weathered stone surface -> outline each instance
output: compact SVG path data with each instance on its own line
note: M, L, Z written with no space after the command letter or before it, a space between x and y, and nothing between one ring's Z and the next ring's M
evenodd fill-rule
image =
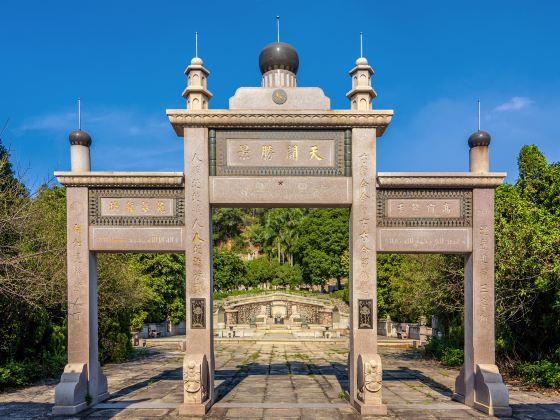
M238 128L293 128L297 129L312 128L342 128L355 127L376 129L376 136L380 137L391 120L393 114L393 110L379 110L363 111L341 110L326 111L314 110L277 111L267 110L209 110L195 111L179 109L167 109L167 114L178 136L182 136L186 127Z
M383 188L431 188L435 187L444 188L495 188L502 184L507 174L505 173L482 173L460 172L379 172L377 175L377 185Z
M55 413L64 414L73 414L85 409L85 398L84 389L90 396L92 402L96 403L108 397L107 388L107 381L101 369L98 359L97 285L96 261L95 254L90 251L89 243L88 216L88 188L67 188L67 234L68 322L68 363L62 376L60 385L56 388L55 403Z
M184 177L182 172L80 172L72 172L56 171L54 174L58 181L65 186L77 186L108 187L116 186L123 187L140 187L144 186L148 187L157 186L182 186Z
M216 383L221 400L207 413L208 418L217 419L235 418L260 419L264 417L264 410L288 408L301 419L324 419L339 418L357 420L363 418L340 396L347 388L346 364L348 343L302 342L287 343L230 343L218 342L216 346ZM113 417L128 418L176 417L183 400L182 371L183 355L170 343L167 347L158 340L149 340L147 356L117 364L109 364L105 368L109 381L111 399L83 414L85 418ZM460 418L464 419L489 418L487 415L450 400L453 378L457 371L418 357L414 351L380 347L379 352L383 361L383 396L388 409L387 418L440 419ZM50 414L56 383L48 382L0 393L0 418L47 418ZM560 398L555 395L508 385L512 406L514 419L553 419L558 417ZM281 366L285 373L280 373Z
M255 207L346 207L350 206L352 202L352 179L348 177L210 177L210 202L216 206ZM376 208L372 203L374 213Z
M166 251L170 252L177 251L184 251L186 242L185 239L185 231L184 227L102 227L94 226L89 228L90 232L90 246L92 250L99 251L120 251L125 252L130 251L137 252Z
M494 219L494 189L473 189L473 251L465 257L465 304L464 311L465 333L465 360L460 375L456 378L455 393L454 398L489 414L504 415L509 413L509 396L495 362L495 341L494 250L495 246Z
M377 228L377 252L414 253L466 253L472 251L471 232L471 228Z
M208 373L207 390L204 401L192 401L190 393L185 388L184 393L185 410L205 412L214 399L214 357L212 327L213 306L212 301L213 284L212 279L212 242L211 219L209 200L208 151L208 130L204 128L187 128L185 134L185 204L186 236L185 240L186 288L187 303L186 312L186 350L184 358L184 364L192 363L194 357L206 361L198 364Z
M351 310L350 324L349 385L349 397L352 404L358 409L365 414L384 410L381 400L381 389L375 401L369 400L365 401L359 397L360 365L360 355L375 355L377 351L377 303L376 252L377 248L376 227L376 189L375 185L376 165L375 129L358 129L354 128L352 132L352 151L353 155L352 168L352 204L350 218L350 291Z
M278 88L244 87L237 89L234 96L229 99L229 108L233 110L251 110L260 109L279 110L330 110L330 99L325 96L322 89L315 87L281 87L285 91L287 97L284 103L279 104L273 101L273 94Z

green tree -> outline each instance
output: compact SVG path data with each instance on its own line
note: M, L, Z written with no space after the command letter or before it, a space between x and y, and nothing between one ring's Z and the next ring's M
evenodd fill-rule
M348 249L349 233L349 213L347 209L312 209L299 225L299 238L297 247L298 259L302 267L304 279L313 284L323 285L331 278L336 278L340 289L341 281L346 272L342 264L341 256Z
M217 248L214 250L213 261L214 290L219 291L231 291L237 289L240 285L244 283L244 277L246 273L246 266L239 256L232 252Z
M280 265L276 259L269 259L265 256L256 258L248 262L247 264L246 287L261 287L263 286L268 288L276 278L276 273Z
M148 312L146 319L147 322L162 322L166 320L170 320L175 323L185 320L185 269L184 254L137 254L135 257L135 265L141 274L141 279L148 291L147 301L142 309Z
M243 210L236 208L219 208L214 210L212 214L213 230L213 235L214 243L218 244L223 243L230 239L234 239L241 234L244 223L244 215Z

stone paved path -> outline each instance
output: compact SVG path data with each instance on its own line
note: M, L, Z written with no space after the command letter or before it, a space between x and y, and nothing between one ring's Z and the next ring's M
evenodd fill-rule
M343 398L347 383L346 365L347 347L346 343L310 342L276 343L266 342L229 344L222 342L216 344L216 386L219 400L208 414L208 419L277 419L355 419L360 418ZM79 415L83 418L169 418L178 416L176 407L182 400L181 371L182 353L172 348L159 346L151 349L148 357L121 364L105 366L112 398ZM389 415L385 418L417 419L488 418L482 414L449 400L457 371L441 367L436 363L418 360L414 350L381 348L384 371L383 399L389 406ZM16 392L0 394L0 418L50 418L55 382L25 388ZM547 397L537 392L528 392L509 387L515 419L560 419L560 398Z

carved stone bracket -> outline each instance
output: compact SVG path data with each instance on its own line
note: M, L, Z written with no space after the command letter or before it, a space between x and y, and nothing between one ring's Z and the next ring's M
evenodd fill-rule
M362 354L358 356L357 367L357 381L358 399L366 405L382 405L382 365L380 356L377 354Z
M485 413L491 416L511 416L512 411L509 405L509 394L500 374L497 366L492 364L477 364L475 376L475 399L474 404L476 409Z
M208 363L205 355L197 354L191 354L184 357L183 368L184 398L185 404L204 404L208 398L209 374L208 367Z

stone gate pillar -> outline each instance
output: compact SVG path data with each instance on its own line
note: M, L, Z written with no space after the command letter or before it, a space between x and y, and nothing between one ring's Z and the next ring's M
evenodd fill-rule
M382 404L382 367L380 357L377 353L377 299L376 256L376 133L375 129L360 129L352 129L352 185L353 195L350 219L350 308L349 395L350 401L362 415L379 414L386 414L386 406Z
M494 269L495 264L494 204L495 192L493 188L473 188L472 253L465 256L464 305L464 364L455 383L455 399L490 415L511 415L509 404L509 395L495 362L495 295L494 291L495 275ZM488 153L488 146L490 142L490 134L479 130L469 138L470 152L470 172L485 173L489 172Z
M213 285L212 276L212 248L211 217L209 201L208 128L185 128L184 134L185 142L185 216L186 254L185 258L186 268L186 350L183 366L184 394L184 403L179 410L182 415L203 415L211 407L214 397L213 375L214 371L212 300Z
M98 357L97 275L96 270L96 255L89 250L88 219L88 187L70 187L66 189L67 199L67 264L68 298L68 363L55 390L55 403L53 415L72 415L86 408L90 404L94 404L108 398L107 381L101 369Z
M55 392L55 404L53 408L53 415L71 415L83 410L90 404L95 404L108 398L107 381L101 369L98 357L97 275L95 253L91 252L89 244L88 187L68 187L66 191L67 217L67 284L68 316L67 347L68 361ZM71 148L71 171L77 173L90 172L90 153L91 137L81 129L72 132L69 137Z

